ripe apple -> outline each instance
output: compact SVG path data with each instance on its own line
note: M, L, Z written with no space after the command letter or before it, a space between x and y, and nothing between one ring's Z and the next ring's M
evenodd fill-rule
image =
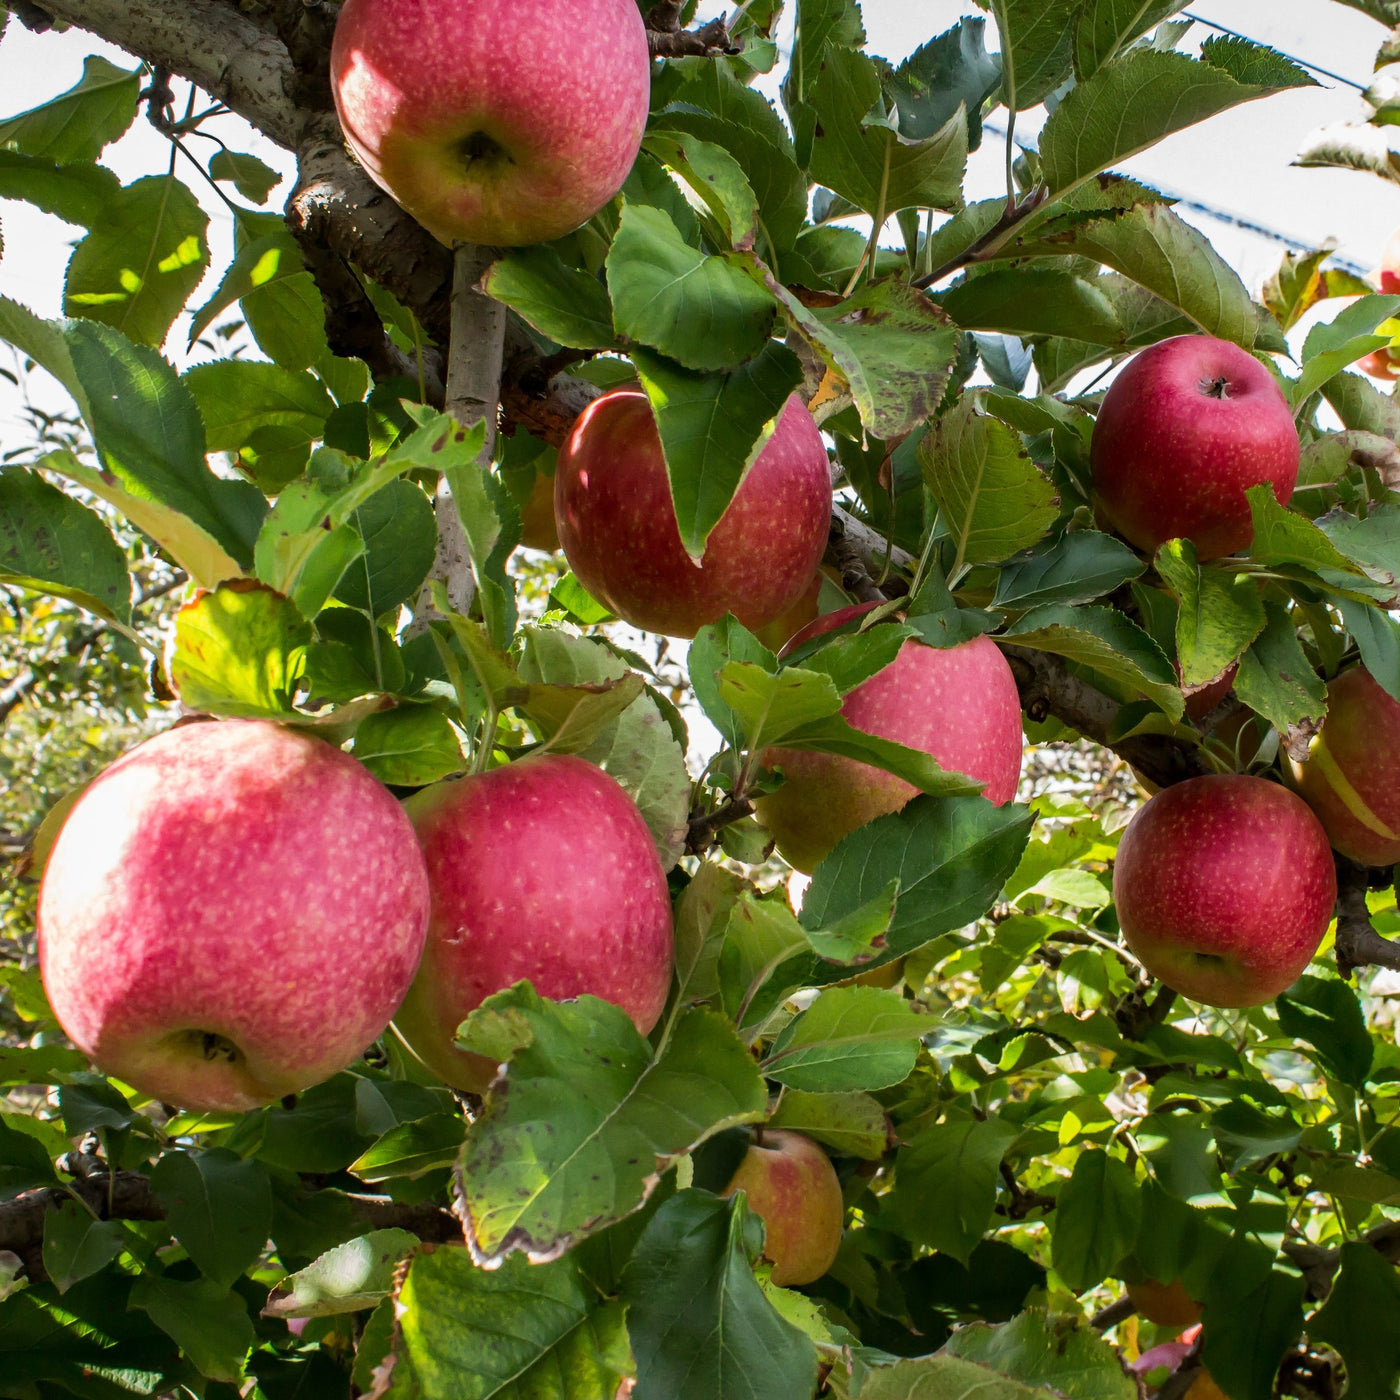
M667 882L647 827L627 793L604 771L574 756L543 755L424 790L407 803L426 858L433 907L420 970L393 1024L424 1064L451 1086L484 1093L497 1066L452 1044L460 1022L489 995L528 977L540 995L562 1001L588 992L625 1009L644 1035L655 1024L667 999L673 963L673 936Z
M649 401L641 391L620 388L593 402L578 419L560 455L555 476L555 510L559 534L569 565L587 590L624 620L646 631L691 638L699 629L731 612L751 631L763 628L797 605L811 584L828 537L831 503L829 460L814 420L796 395L789 397L768 440L709 538L698 567L682 547L659 435Z
M1188 1327L1200 1321L1201 1311L1198 1303L1189 1295L1179 1279L1165 1284L1150 1278L1142 1281L1127 1283L1126 1291L1137 1313L1146 1320L1156 1324L1176 1328Z
M1356 362L1358 368L1364 373L1372 377L1388 381L1393 381L1400 377L1400 362L1391 357L1396 353L1387 346L1369 353Z
M554 482L552 477L537 472L530 494L520 509L522 529L521 544L528 548L548 552L558 551L560 544L554 513Z
M1137 354L1117 376L1103 400L1091 440L1091 462L1100 511L1110 526L1137 547L1150 552L1171 538L1191 538L1203 560L1232 553L1248 545L1253 535L1246 489L1268 482L1282 505L1290 500L1297 477L1301 449L1288 403L1268 370L1239 346L1210 337L1190 335L1165 340Z
M557 239L584 223L619 191L630 171L642 140L650 98L650 62L644 23L633 0L351 0L339 12L331 53L331 86L345 138L369 175L441 242L518 246Z
M1383 867L1400 862L1400 704L1390 697L1364 668L1359 665L1338 675L1327 687L1327 716L1319 734L1311 742L1308 762L1289 761L1293 786L1316 814L1334 850L1362 864Z
M1120 840L1112 884L1119 921L1128 946L1154 976L1193 1000L1219 1007L1249 1007L1267 1002L1291 985L1305 969L1330 924L1336 897L1335 870L1326 835L1306 804L1282 786L1251 776L1233 774L1198 777L1164 789L1139 809Z
M1382 293L1389 294L1400 293L1400 228L1390 236L1384 247L1378 271L1379 288Z
M100 1066L153 1098L196 1110L242 1111L316 1084L353 1062L385 1028L413 978L427 930L429 885L412 826L397 802L359 763L329 744L266 721L230 720L181 726L141 744L113 764L83 792L62 828L44 871L38 910L40 967L53 1010L70 1038Z
M841 712L853 727L932 755L941 766L985 782L985 796L1000 806L1014 797L1019 780L1023 746L1019 695L1010 667L995 644L984 635L951 648L938 649L912 638L905 641L894 661L845 696ZM844 836L876 818L901 808L919 791L909 782L856 760L837 755L774 747L764 750L763 765L783 770L784 785L756 802L759 818L774 836L779 853L796 869L810 873ZM876 604L867 602L826 614L797 634L784 650L788 651L867 612Z
M772 1282L782 1286L811 1283L822 1277L834 1262L841 1240L845 1212L841 1187L832 1163L823 1150L807 1136L788 1130L765 1129L759 1141L751 1145L722 1196L744 1189L750 1208L764 1220L766 1237L763 1255L773 1262Z
M813 582L832 517L832 478L821 436L797 394L787 400L771 436L715 528L697 567L682 546L655 417L643 392L619 388L586 407L561 451L554 475L554 512L565 557L584 588L635 628L689 638L730 611L751 631L765 627L796 605Z
M793 606L773 621L757 630L755 634L761 642L775 652L780 651L787 641L819 617L819 601L821 590L822 574L820 570L814 575L807 589Z

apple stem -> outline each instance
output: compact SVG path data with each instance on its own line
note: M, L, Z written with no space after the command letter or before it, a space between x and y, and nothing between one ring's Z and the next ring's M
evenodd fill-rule
M1221 400L1229 398L1230 382L1227 376L1221 375L1212 379L1200 381L1200 392L1206 397Z
M449 357L447 367L446 409L464 428L485 421L486 431L481 460L489 460L494 447L506 324L506 307L480 290L479 281L494 259L495 250L462 243L455 248ZM440 480L434 497L438 536L434 566L421 592L414 622L424 625L438 614L431 601L432 583L441 583L454 610L464 614L469 610L477 588L465 532L445 474Z

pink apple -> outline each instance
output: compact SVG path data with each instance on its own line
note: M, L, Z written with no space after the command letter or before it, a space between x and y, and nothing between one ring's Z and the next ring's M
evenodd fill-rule
M1282 505L1290 500L1297 477L1301 449L1289 406L1269 371L1239 346L1206 336L1181 336L1161 342L1137 354L1118 375L1106 394L1092 433L1091 462L1100 511L1111 527L1136 546L1150 552L1171 538L1190 538L1202 559L1240 551L1252 538L1252 520L1245 490L1268 482Z
M832 1163L823 1150L809 1138L793 1131L764 1129L761 1140L750 1147L723 1195L728 1196L739 1190L745 1191L749 1206L765 1223L765 1256L773 1262L772 1282L782 1286L815 1282L830 1269L840 1246L845 1212L841 1187Z
M1338 675L1327 687L1328 712L1321 732L1312 741L1309 762L1290 764L1293 785L1319 819L1334 850L1362 864L1386 867L1400 861L1400 704L1390 697L1363 667L1357 666Z
M102 1067L153 1098L198 1110L245 1110L317 1083L352 1063L385 1028L408 988L424 944L429 894L423 860L409 820L393 797L357 762L329 744L266 721L229 720L181 726L137 746L86 788L64 824L44 870L38 913L40 966L57 1019L77 1046Z
M700 565L694 564L682 546L659 436L651 406L642 392L623 388L597 399L578 419L560 455L555 477L555 509L560 539L571 568L588 591L627 622L648 631L686 638L731 611L750 630L762 629L798 604L811 583L827 541L832 505L828 456L812 417L797 396L789 397L772 433L707 542Z
M345 138L370 176L441 242L517 246L556 239L582 225L620 190L637 156L650 100L650 62L644 23L633 0L347 0L339 11L331 55L331 85Z
M915 639L907 639L893 662L845 696L841 712L853 727L932 755L943 768L963 773L983 782L987 798L1000 806L1014 797L1019 780L1023 746L1020 703L1013 673L994 641L982 636L948 649L937 649ZM779 853L798 870L811 872L844 836L877 817L901 809L919 790L906 780L844 756L774 747L763 751L764 765L784 772L784 785L757 802L758 817L774 836ZM786 651L869 611L875 604L867 602L825 615L794 636Z
M448 1084L483 1093L497 1066L452 1044L459 1025L486 997L525 978L544 996L561 1001L589 993L624 1009L644 1034L657 1022L669 992L673 960L671 910L665 876L646 824L626 792L602 770L573 756L541 755L426 790L410 799L409 809L423 846L432 894L432 913L422 965L394 1025L422 1061Z
M1247 775L1214 775L1192 779L1164 789L1138 811L1121 838L1113 873L1114 898L1125 941L1149 972L1175 990L1199 1002L1220 1007L1247 1007L1267 1002L1291 985L1306 968L1329 926L1336 898L1335 870L1326 835L1307 805L1279 784Z

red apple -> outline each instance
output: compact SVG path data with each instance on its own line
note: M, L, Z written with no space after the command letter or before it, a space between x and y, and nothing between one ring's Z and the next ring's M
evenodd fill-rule
M428 915L428 883L413 829L398 803L359 763L329 744L268 722L234 720L184 725L143 743L113 764L82 794L63 826L44 870L38 911L40 968L55 1014L74 1043L102 1067L151 1097L197 1110L243 1111L315 1084L350 1064L383 1032L411 982L422 950Z
M1392 357L1394 353L1387 346L1366 355L1356 362L1359 369L1369 376L1388 381L1393 381L1400 377L1400 364Z
M1334 850L1362 864L1385 867L1400 861L1400 704L1390 697L1363 667L1357 666L1338 675L1327 687L1328 711L1321 731L1312 741L1307 763L1289 762L1294 787L1317 815Z
M650 64L645 27L634 0L356 0L345 0L337 21L330 59L332 91L346 140L372 179L442 242L513 246L553 240L582 225L618 192L631 170L644 130L650 98Z
M1400 230L1396 230L1388 240L1383 249L1378 273L1380 292L1387 294L1400 293Z
M844 1218L844 1203L840 1183L829 1158L813 1140L793 1131L765 1129L761 1141L750 1147L722 1196L745 1190L749 1206L765 1223L764 1255L773 1262L772 1281L781 1286L812 1283L823 1276L834 1262L841 1240Z
M467 1014L493 993L528 977L539 994L559 1001L589 993L622 1007L644 1035L657 1022L669 991L673 961L671 910L665 876L646 824L626 792L602 770L573 756L543 755L424 790L407 803L426 857L433 904L421 969L393 1024L411 1048L447 1084L482 1093L494 1076L496 1065L454 1047L455 1032Z
M625 621L648 631L686 638L731 612L750 630L761 629L798 604L811 582L828 537L831 503L829 461L816 424L798 397L789 397L769 439L710 536L698 567L682 547L659 435L650 403L640 391L622 388L594 401L577 421L559 459L555 477L555 509L560 539L570 566L586 589Z
M1280 504L1287 504L1296 483L1301 448L1289 406L1269 371L1242 348L1215 338L1190 335L1165 340L1137 354L1118 375L1105 396L1092 433L1091 459L1099 509L1110 526L1133 544L1151 553L1166 540L1183 536L1192 540L1201 558L1213 558L1240 550L1252 540L1252 521L1245 490L1258 484L1270 483Z
M1187 997L1218 1008L1262 1005L1290 986L1307 967L1330 923L1336 898L1335 870L1326 835L1306 804L1285 788L1259 778L1234 774L1198 777L1164 789L1139 810L1122 836L1114 866L1113 887L1119 921L1127 944L1151 974Z
M992 640L982 636L948 649L937 649L913 638L906 640L893 662L845 696L841 712L853 727L930 754L946 769L964 773L986 784L985 795L998 806L1013 799L1019 780L1023 746L1018 690L1008 663ZM756 802L759 818L774 836L779 853L796 869L810 873L844 836L880 816L901 809L919 790L899 777L844 756L774 747L763 751L764 765L783 770L784 785ZM797 634L784 650L789 653L805 642L869 611L876 604L866 603L828 613Z
M1163 1283L1150 1279L1126 1284L1126 1291L1138 1315L1153 1323L1174 1328L1183 1328L1201 1322L1201 1307L1190 1295L1179 1280Z

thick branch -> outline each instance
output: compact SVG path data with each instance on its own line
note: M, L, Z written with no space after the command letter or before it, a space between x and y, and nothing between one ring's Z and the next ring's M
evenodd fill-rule
M897 547L893 548L873 529L839 506L834 506L829 533L827 557L841 572L843 589L865 602L887 603L892 595L875 582L871 569L875 558L887 558L894 567L905 568L913 565L912 557ZM907 590L901 580L896 580L887 586L895 596Z
M110 1179L104 1170L76 1177L66 1187L32 1190L0 1204L0 1250L10 1250L24 1261L27 1277L36 1282L47 1278L41 1256L45 1216L76 1196L100 1219L161 1221L166 1215L145 1174L120 1170ZM461 1242L461 1225L449 1211L429 1204L400 1204L386 1198L352 1194L347 1197L353 1217L369 1229L397 1227L408 1230L424 1240L438 1243Z
M1335 949L1338 972L1346 979L1360 966L1373 965L1400 970L1400 946L1377 933L1371 922L1366 900L1368 881L1366 869L1338 856L1337 861L1338 894L1336 908L1337 925Z
M1330 1291L1333 1278L1340 1266L1340 1249L1324 1247L1304 1242L1292 1241L1283 1244L1283 1251L1301 1271L1307 1283L1309 1296L1316 1299L1325 1298ZM1400 1263L1400 1222L1391 1221L1375 1227L1362 1235L1362 1241L1376 1249L1389 1263Z
M245 15L216 0L43 0L42 8L48 15L91 33L192 82L285 147L294 150L302 136L306 118L297 101L299 78L286 48L276 36Z

